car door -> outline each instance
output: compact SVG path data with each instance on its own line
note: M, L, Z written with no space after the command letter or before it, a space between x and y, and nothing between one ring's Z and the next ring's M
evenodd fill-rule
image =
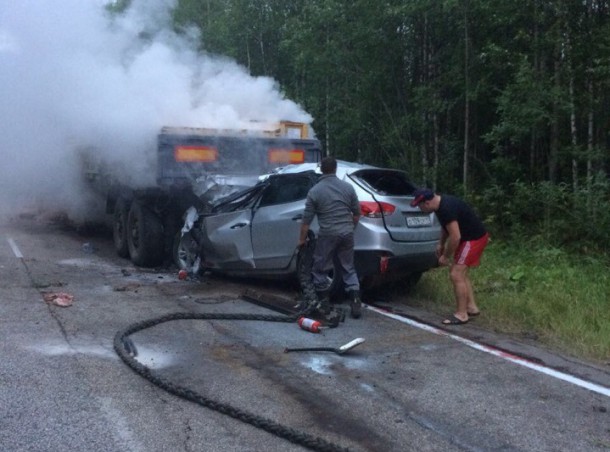
M203 263L205 267L221 270L247 270L255 268L251 235L252 211L253 207L257 202L264 187L252 189L233 197L230 201L216 209L214 213L205 216L202 220L202 229L203 235L202 239L204 252Z
M261 197L259 203L254 212L252 222L252 242L255 265L258 270L279 270L288 268L296 254L305 203L308 191L314 185L316 178L312 172L305 173L277 175L270 178L270 183Z

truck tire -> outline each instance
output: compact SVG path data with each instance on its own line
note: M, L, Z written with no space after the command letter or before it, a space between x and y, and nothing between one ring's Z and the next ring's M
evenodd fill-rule
M129 253L131 260L135 265L143 267L154 267L162 264L164 247L163 240L163 229L162 224L157 215L137 200L132 203L129 213L127 223L128 234L127 238Z
M129 204L127 200L120 196L115 203L113 219L113 239L116 252L120 257L127 258L129 257L128 237L128 228L127 223L129 211Z

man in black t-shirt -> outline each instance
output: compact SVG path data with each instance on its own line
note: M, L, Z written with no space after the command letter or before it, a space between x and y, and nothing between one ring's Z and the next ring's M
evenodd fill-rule
M446 325L458 325L467 323L470 317L478 316L480 312L475 302L473 289L468 274L469 267L475 267L479 265L481 256L489 240L489 236L482 222L470 206L459 198L449 195L436 195L431 189L417 189L414 193L414 199L411 203L412 208L418 206L422 212L429 213L434 212L439 220L442 227L440 240L436 252L440 266L450 266L450 276L453 286L456 299L456 311L452 317L445 319L442 323Z

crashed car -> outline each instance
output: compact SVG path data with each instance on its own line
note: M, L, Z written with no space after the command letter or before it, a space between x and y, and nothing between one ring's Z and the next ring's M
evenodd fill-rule
M320 177L318 164L288 165L262 178L255 186L235 193L216 203L209 212L197 212L193 207L187 212L185 224L180 233L181 239L175 241L174 259L180 268L193 272L203 269L235 276L272 277L283 278L296 276L299 268L298 239L307 193ZM338 160L337 176L354 187L359 199L362 216L355 230L355 266L364 289L398 278L403 278L410 285L416 284L423 272L437 265L435 251L440 235L440 226L434 214L426 214L410 206L415 188L403 171L381 168ZM341 268L336 264L328 271L331 290L335 295L342 292ZM315 240L318 222L314 219L310 227L310 240Z

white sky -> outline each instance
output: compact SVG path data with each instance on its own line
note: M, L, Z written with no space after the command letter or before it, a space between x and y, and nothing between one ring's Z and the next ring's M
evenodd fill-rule
M127 14L112 21L103 8L101 0L0 0L0 153L0 213L11 213L33 202L53 208L66 210L76 219L86 216L88 203L80 184L81 171L74 151L77 146L95 145L105 157L134 172L134 180L153 181L150 162L154 157L155 135L162 125L184 126L233 127L252 119L274 121L282 119L309 122L311 117L292 101L285 99L273 79L250 76L243 67L226 58L203 57L195 52L188 39L176 35L167 27L168 11L174 3L170 0L135 0ZM144 30L154 38L145 44L137 36Z

